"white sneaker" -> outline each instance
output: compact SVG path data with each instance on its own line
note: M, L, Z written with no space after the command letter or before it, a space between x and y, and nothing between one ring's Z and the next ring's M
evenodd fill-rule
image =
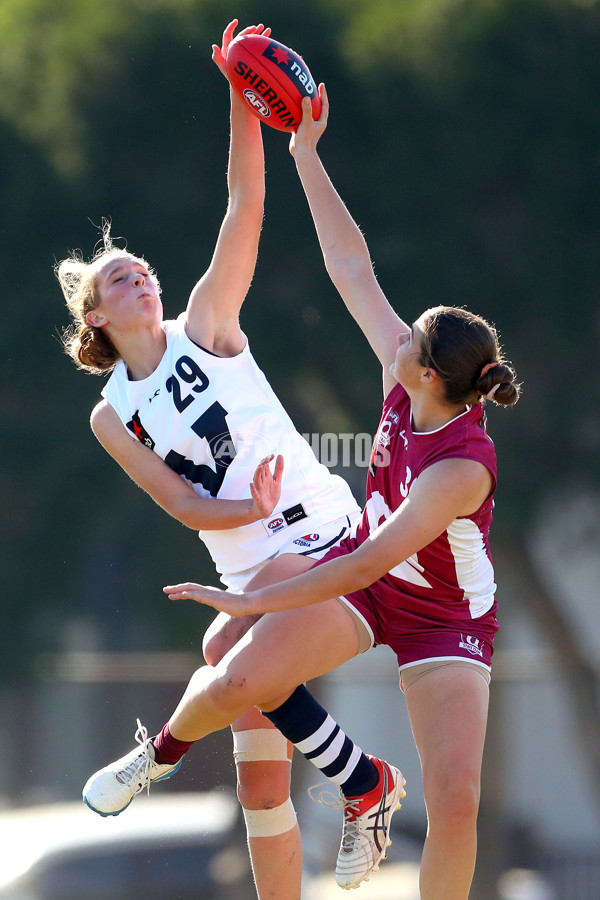
M149 793L150 783L167 779L179 769L182 761L172 764L159 764L154 761L154 748L146 730L138 718L135 738L139 745L126 755L92 775L83 788L82 797L88 807L102 816L116 816L127 808L136 795L147 787Z
M386 858L387 847L392 844L389 834L391 820L395 811L401 808L400 799L405 796L405 781L400 771L382 760L369 756L379 771L379 781L375 788L364 796L346 797L340 792L336 803L325 800L323 794L318 798L310 794L312 798L325 805L344 809L343 832L336 867L336 882L343 889L356 888L373 873L377 872L381 861Z

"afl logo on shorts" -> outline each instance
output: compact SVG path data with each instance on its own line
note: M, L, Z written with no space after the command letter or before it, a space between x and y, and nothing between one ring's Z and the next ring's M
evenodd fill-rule
M251 106L253 110L265 119L270 117L271 113L270 107L268 105L262 98L262 97L253 90L249 88L244 91L244 97L249 106Z
M268 536L271 537L289 526L286 523L284 516L278 515L267 521L263 520L262 524Z

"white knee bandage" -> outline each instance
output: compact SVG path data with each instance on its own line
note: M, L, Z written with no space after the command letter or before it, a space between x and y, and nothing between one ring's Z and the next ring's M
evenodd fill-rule
M297 817L291 799L289 798L282 804L272 809L260 810L250 810L242 807L244 815L248 837L271 837L285 833L294 828L297 822Z
M291 762L288 755L286 738L277 730L266 728L250 729L238 732L233 732L234 756L236 764L243 762L278 761ZM295 827L297 820L292 802L289 797L284 803L271 809L257 810L242 808L244 815L248 837L270 837L285 833Z
M267 761L289 761L287 750L287 740L279 731L272 729L251 729L233 733L233 751L236 764L240 762Z

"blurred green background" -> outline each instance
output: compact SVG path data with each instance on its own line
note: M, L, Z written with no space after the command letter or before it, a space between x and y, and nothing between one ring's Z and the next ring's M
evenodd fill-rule
M522 588L499 593L501 609L528 608L563 674L567 700L591 769L592 796L600 795L596 643L586 645L581 634L596 630L598 584L586 576L583 625L573 622L582 584L571 578L575 600L544 564L550 557L585 573L599 556L600 392L600 184L600 4L590 0L325 0L300 4L268 0L2 0L0 7L0 277L3 323L0 333L3 537L0 549L3 633L0 672L3 698L20 696L38 681L40 654L76 649L199 651L202 630L213 614L164 600L160 586L175 579L218 583L208 556L194 534L169 518L127 479L92 436L87 420L103 381L76 371L57 339L68 318L52 266L76 247L91 256L102 217L159 271L167 317L177 316L210 259L227 198L228 99L226 85L209 57L229 19L270 24L274 37L303 54L316 80L327 82L331 105L330 125L319 147L332 178L366 235L380 282L398 312L409 321L438 302L465 306L495 322L525 389L516 409L490 411L490 427L501 463L493 552ZM365 342L328 281L285 135L263 128L268 166L266 215L256 275L241 318L255 355L302 433L373 433L380 415L380 374ZM341 470L363 502L365 469ZM2 786L9 800L20 795L16 783Z

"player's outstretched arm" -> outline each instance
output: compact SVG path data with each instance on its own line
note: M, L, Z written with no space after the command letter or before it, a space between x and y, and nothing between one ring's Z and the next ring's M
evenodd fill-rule
M360 326L386 372L396 355L398 334L409 328L392 309L375 276L368 248L362 233L334 187L318 155L316 146L326 127L329 108L326 88L322 83L319 87L322 103L322 110L318 121L313 120L310 100L303 100L303 118L297 133L291 137L290 147L312 214L328 273L352 315Z
M207 349L222 355L234 355L242 350L245 342L238 320L240 310L253 278L263 217L265 188L264 155L260 122L230 88L230 143L227 181L229 194L228 206L220 230L210 265L191 293L187 309L187 332L190 337ZM234 19L224 31L221 48L213 44L213 60L226 78L225 57L238 23ZM261 25L245 27L240 34L269 34L271 30Z
M273 455L264 458L258 465L248 490L249 496L244 499L235 500L202 497L152 450L128 433L113 408L104 400L94 408L91 421L93 431L100 443L137 485L150 495L157 504L181 523L195 530L219 530L240 527L270 516L279 501L283 468L283 457L277 457L273 474L270 467Z
M488 470L481 463L468 459L447 459L429 466L413 484L409 497L354 552L328 561L304 573L273 585L236 595L188 582L162 588L171 600L188 599L208 605L236 617L249 614L260 614L311 605L348 594L370 585L423 548L446 530L455 518L472 514L490 493L492 479Z

